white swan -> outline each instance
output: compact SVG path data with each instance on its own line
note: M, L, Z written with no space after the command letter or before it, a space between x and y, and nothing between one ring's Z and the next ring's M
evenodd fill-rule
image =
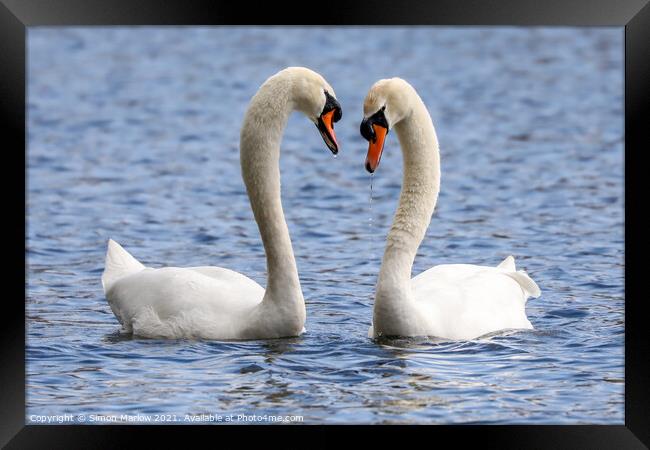
M260 231L267 259L267 290L242 274L220 267L160 268L146 268L114 241L109 240L102 283L109 305L126 332L145 337L170 338L250 339L296 336L303 332L306 312L290 238L281 203L279 160L282 135L289 116L293 110L301 111L316 124L330 150L335 154L339 151L332 124L341 118L341 108L330 85L318 74L306 68L292 67L283 70L266 80L252 99L245 116L240 138L241 169L253 212Z
M389 336L432 336L456 340L468 340L502 329L533 329L525 313L525 304L528 296L537 297L541 293L535 282L522 271L516 270L513 256L509 256L496 267L461 264L438 265L411 279L413 261L430 221L438 196L440 184L440 163L437 137L428 110L413 87L402 79L394 78L379 81L372 86L364 102L364 118L361 124L361 134L369 143L365 169L373 173L379 164L386 135L390 129L395 129L403 152L403 178L399 204L388 237L376 288L370 337Z

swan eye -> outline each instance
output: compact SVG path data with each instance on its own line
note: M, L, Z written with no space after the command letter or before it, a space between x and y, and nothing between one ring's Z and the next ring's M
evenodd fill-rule
M385 111L386 107L386 105L383 105L381 109L382 112Z

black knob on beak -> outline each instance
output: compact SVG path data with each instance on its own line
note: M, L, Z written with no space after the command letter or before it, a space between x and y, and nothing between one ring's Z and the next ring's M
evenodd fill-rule
M375 139L375 132L372 126L372 122L371 118L364 118L361 123L360 126L360 133L364 139L365 139L370 142L371 141Z
M373 125L376 124L382 126L388 130L388 123L385 116L385 107L383 107L368 118L364 118L361 123L360 128L360 132L363 137L369 142L373 141L374 142L376 138L376 134Z

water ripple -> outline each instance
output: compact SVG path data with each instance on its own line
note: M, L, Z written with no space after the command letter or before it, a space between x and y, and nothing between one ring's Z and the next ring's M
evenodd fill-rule
M40 28L29 32L27 233L27 414L300 414L309 423L524 423L528 424L623 423L624 265L623 255L622 32L614 29L524 28L245 28ZM266 269L259 236L239 172L238 147L241 120L251 95L269 75L288 65L309 65L330 80L346 113L336 129L341 146L339 158L331 159L312 124L296 113L288 122L281 161L283 201L307 305L307 332L299 338L244 342L138 339L122 333L103 296L100 280L107 238L113 237L147 265L223 265L265 283ZM388 138L380 170L374 175L372 213L369 208L369 178L363 169L365 143L358 134L362 100L372 81L389 76L405 77L418 89L432 115L441 145L442 189L436 211L415 263L414 274L445 261L495 265L511 252L540 285L543 297L529 301L526 311L536 330L498 332L467 343L425 339L367 339L383 240L391 221L400 188L402 160L394 134Z

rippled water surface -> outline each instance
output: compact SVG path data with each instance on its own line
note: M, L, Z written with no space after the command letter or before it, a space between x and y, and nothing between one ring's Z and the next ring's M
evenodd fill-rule
M64 414L213 414L302 415L307 423L623 423L624 382L622 29L417 28L30 28L28 80L27 415ZM100 281L107 239L111 236L147 266L219 265L238 270L264 285L266 260L239 171L239 129L248 100L267 77L289 65L306 65L326 76L343 107L343 120L336 125L342 152L334 160L312 124L298 113L290 118L283 142L282 173L283 202L307 304L307 333L297 338L247 342L165 341L124 337L103 295ZM367 145L358 134L363 98L374 80L396 75L410 80L428 106L441 143L442 189L433 219L415 262L414 275L436 264L460 262L495 265L511 253L542 288L542 297L528 301L527 313L536 330L495 335L469 342L401 341L374 342L366 337L372 313L372 296L385 238L399 194L402 163L397 138L391 134L373 184L373 200L370 212L370 178L362 166Z

